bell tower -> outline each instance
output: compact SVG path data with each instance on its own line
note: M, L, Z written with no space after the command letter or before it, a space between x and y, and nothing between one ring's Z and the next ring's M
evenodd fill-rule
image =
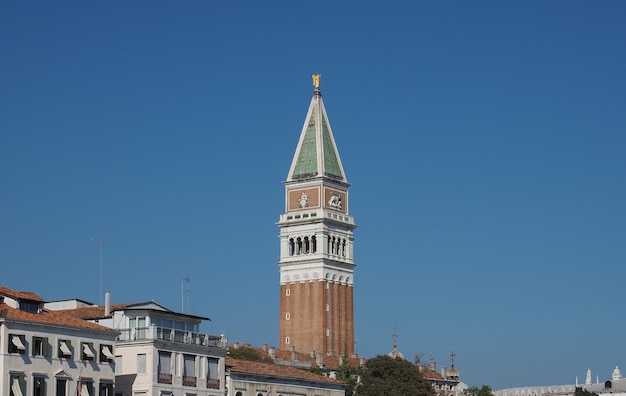
M319 84L320 75L315 74L313 78L313 94L285 185L285 213L281 215L278 223L280 234L280 349L287 350L293 348L300 353L354 354L354 318L353 295L354 278L353 231L356 227L354 220L349 214L349 187L323 102Z

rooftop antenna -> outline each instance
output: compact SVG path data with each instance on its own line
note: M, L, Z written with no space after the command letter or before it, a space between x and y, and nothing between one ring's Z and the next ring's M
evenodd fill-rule
M396 349L397 347L397 340L399 335L397 331L397 327L394 327L394 330L392 334L393 344L393 348Z
M100 237L96 237L91 239L95 242L99 245L100 254L99 259L100 270L99 285L99 304L101 307L102 303L102 293L103 271L103 239Z
M454 350L451 347L451 355L450 353L451 361L451 368L454 368L454 364L455 354Z
M185 281L188 285L190 281L190 277L186 277L181 280L181 312L184 313L184 295L185 291L189 292L191 291L188 287L186 290L185 285Z

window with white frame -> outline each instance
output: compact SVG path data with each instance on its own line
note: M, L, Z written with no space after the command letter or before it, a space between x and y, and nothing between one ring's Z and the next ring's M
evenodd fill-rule
M219 378L220 378L219 367L219 359L210 357L207 360L207 371L206 376L207 388L215 389L219 389L220 385Z
M146 339L147 326L146 317L134 317L129 319L129 326L132 330L134 339Z
M191 355L185 354L183 357L183 386L196 386L197 382L195 364L195 355Z
M144 353L142 354L137 354L137 374L146 374L146 354Z
M157 378L158 383L163 383L172 384L172 369L171 365L172 361L172 353L164 351L159 351L158 358L159 358L158 365L158 380Z

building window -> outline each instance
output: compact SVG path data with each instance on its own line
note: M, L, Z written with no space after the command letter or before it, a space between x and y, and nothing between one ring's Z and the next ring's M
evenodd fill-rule
M287 288L285 292L286 294L286 296L290 296L290 288Z
M100 386L99 393L100 391L99 396L114 396L114 388L112 383L101 383Z
M326 311L329 312L330 310L330 305L328 304L326 304Z
M24 376L20 374L10 374L10 391L9 396L24 396L26 393L26 384Z
M196 373L195 368L195 355L189 355L185 354L183 357L183 386L191 386L195 387L197 383Z
M19 310L32 313L38 313L40 309L41 303L30 302L24 301L20 301L19 304Z
M158 372L158 383L163 383L172 384L171 363L172 359L171 358L171 352L159 351Z
M147 326L146 323L146 317L138 317L134 318L129 318L129 327L134 330L130 330L134 333L134 339L145 339L146 337Z
M137 354L137 374L146 374L146 354Z
M290 337L286 337L285 340L285 344L289 345L290 343Z
M33 396L44 396L47 394L46 391L46 383L45 378L44 378L40 376L37 376L33 377Z
M236 396L244 396L242 392L241 391L237 391L235 395Z
M288 311L285 315L285 320L290 320L290 314Z
M58 353L58 358L65 357L69 359L72 357L72 350L71 341L67 340L59 340Z
M330 330L328 329L326 329L326 335L327 337L330 336Z
M82 380L81 391L81 396L95 396L94 393L94 386L92 381L88 381Z
M111 361L115 359L115 357L112 350L112 346L110 345L101 344L100 347L100 362L107 362Z
M206 379L207 383L207 388L215 389L219 389L220 385L219 366L219 359L209 357L208 359Z
M44 337L33 337L32 354L34 356L40 356L47 357L48 355L49 347L48 338Z
M62 378L57 378L56 381L56 396L67 396L67 381L69 380Z
M93 360L93 359L95 355L93 347L93 343L89 342L82 342L81 345L81 359L84 360Z
M25 344L26 344L24 335L21 335L9 334L9 339L10 341L8 347L8 352L11 353L17 353L22 354L25 352L26 348Z

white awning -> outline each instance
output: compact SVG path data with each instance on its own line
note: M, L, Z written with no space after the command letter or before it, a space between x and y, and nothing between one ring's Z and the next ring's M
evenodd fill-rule
M11 339L12 344L19 350L25 351L24 350L26 349L19 336L14 335Z
M23 396L23 395L18 378L13 378L11 389L14 395L17 396Z
M71 356L71 351L67 345L65 341L60 341L60 342L59 346L61 351L64 356Z
M109 346L102 346L102 353L107 359L112 360L116 357L113 355Z
M83 383L82 385L81 392L81 396L90 396L89 390L88 389L87 384Z
M83 344L83 352L85 356L92 358L94 357L94 354L92 350L89 345L89 344L84 343L86 344Z

